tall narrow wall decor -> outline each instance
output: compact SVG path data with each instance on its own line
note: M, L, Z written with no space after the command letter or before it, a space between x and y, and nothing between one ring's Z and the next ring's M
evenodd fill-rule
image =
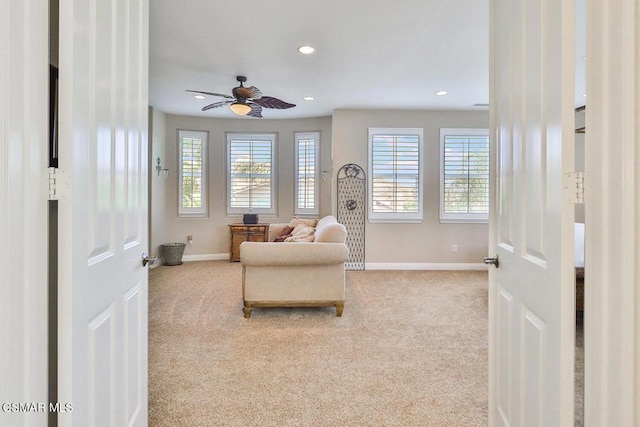
M346 244L350 252L350 257L346 265L347 270L365 270L365 226L366 204L366 178L364 170L358 165L354 164L344 164L337 173L337 192L338 196L337 205L337 218L339 222L346 226L347 232Z

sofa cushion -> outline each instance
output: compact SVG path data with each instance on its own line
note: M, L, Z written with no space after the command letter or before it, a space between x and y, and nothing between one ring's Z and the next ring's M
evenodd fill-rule
M315 234L315 242L341 243L345 243L347 231L344 225L336 222L332 223L323 224L323 226L317 228Z
M245 241L240 245L241 261L243 265L260 266L293 266L297 267L307 265L322 265L341 264L345 262L349 259L349 251L345 244L325 243L299 243L283 244L271 242L255 242ZM290 285L295 286L295 281Z

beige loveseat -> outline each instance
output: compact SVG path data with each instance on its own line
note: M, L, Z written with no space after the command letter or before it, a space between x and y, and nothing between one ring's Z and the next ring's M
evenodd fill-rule
M269 242L243 242L240 247L240 254L242 267L243 305L244 316L249 319L253 307L294 307L317 306L335 306L337 315L341 317L344 306L345 284L345 263L348 259L349 252L345 242L347 229L332 216L327 216L316 222L313 242L273 242L287 224L270 224Z

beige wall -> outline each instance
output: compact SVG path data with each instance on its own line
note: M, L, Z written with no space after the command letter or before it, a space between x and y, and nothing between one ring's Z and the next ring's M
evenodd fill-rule
M155 240L154 245L175 242L186 242L186 235L193 235L193 244L186 247L184 255L220 255L229 253L229 233L228 224L242 221L241 216L228 217L226 211L226 132L272 132L278 134L277 179L277 216L260 216L260 222L288 222L293 215L294 207L294 132L320 131L320 142L321 170L331 169L331 117L289 120L221 119L188 116L166 115L164 142L164 154L160 154L164 166L171 169L168 178L154 178L154 182L164 179L165 197L162 207L155 203L151 217L155 227L163 227L163 232L157 233L154 229L154 235L162 236L162 241ZM179 129L207 131L209 136L208 153L208 198L209 214L207 218L179 218L177 204L178 195L177 156L177 134ZM331 195L330 182L320 182L320 214L325 215L331 212ZM156 149L154 139L154 154Z
M369 127L423 127L425 142L424 221L418 224L366 223L366 262L419 264L438 263L481 263L483 257L487 256L488 224L439 224L439 131L441 127L488 128L488 112L354 110L336 110L332 117L284 120L217 119L164 114L154 110L153 118L154 122L152 160L154 167L156 157L161 156L163 166L171 169L168 178L152 174L152 241L154 252L161 243L186 242L186 235L194 235L193 244L186 248L185 255L223 255L229 252L229 237L228 224L241 221L241 217L229 217L226 213L226 132L278 132L278 192L277 215L273 217L260 216L261 222L287 222L293 214L294 174L294 131L321 131L321 170L334 170L329 180L321 183L320 216L335 213L336 198L334 194L337 170L346 163L357 163L367 171L367 131ZM208 180L209 218L179 218L177 214L177 129L209 131ZM452 244L458 244L458 253L452 253Z
M149 246L151 256L159 256L159 245L166 242L166 202L168 185L168 181L173 177L170 170L168 178L162 173L158 176L156 169L156 159L160 157L162 167L167 168L166 146L167 142L166 133L166 114L154 108L150 108L149 113L149 124L150 128L149 132L151 143L151 149L149 162L150 202L150 230L149 237L150 241Z
M368 174L368 127L418 127L424 129L425 154L424 177L424 219L421 224L366 223L366 263L481 263L488 250L488 224L440 224L439 219L439 128L489 128L488 112L417 111L365 110L335 110L333 116L333 169L336 173L345 163L358 163ZM458 244L458 253L452 253L452 244Z

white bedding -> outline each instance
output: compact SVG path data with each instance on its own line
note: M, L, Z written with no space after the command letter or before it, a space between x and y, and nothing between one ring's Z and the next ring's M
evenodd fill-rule
M585 224L583 223L575 223L575 267L580 267L584 268L585 250L585 234L584 236Z

